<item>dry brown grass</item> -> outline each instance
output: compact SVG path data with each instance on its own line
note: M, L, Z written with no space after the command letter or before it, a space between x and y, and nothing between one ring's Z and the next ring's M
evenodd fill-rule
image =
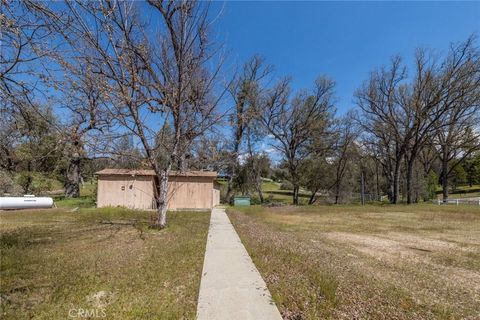
M429 205L405 206L386 206L333 206L299 207L229 209L229 216L266 282L285 319L316 319L320 318L351 319L480 319L480 208L472 206L461 207Z
M64 209L0 212L0 248L1 252L0 275L1 319L68 319L71 314L79 318L78 310L97 310L97 317L105 314L106 319L161 319L195 318L196 306L209 220L209 213L190 212L170 213L168 227L161 231L147 229L151 213L109 208L103 209L82 209L72 213Z

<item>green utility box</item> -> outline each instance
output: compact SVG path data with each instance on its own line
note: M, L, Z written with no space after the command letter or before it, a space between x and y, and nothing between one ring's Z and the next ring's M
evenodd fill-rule
M243 196L241 197L234 197L234 206L250 206L250 197Z

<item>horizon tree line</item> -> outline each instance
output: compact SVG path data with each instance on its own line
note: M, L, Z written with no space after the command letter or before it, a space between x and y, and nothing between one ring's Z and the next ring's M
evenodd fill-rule
M107 165L153 169L157 179L155 197L158 213L155 224L159 229L166 226L167 188L169 172L173 170L216 170L228 176L224 199L228 203L236 193L257 194L260 202L268 201L261 188L265 178L272 177L290 185L293 205L301 204L300 197L308 192L308 204L314 204L325 194L331 194L335 203L341 203L344 193L366 190L380 198L385 193L391 203L400 203L403 194L408 204L432 198L437 183L441 184L444 200L448 199L450 184L463 180L480 183L479 163L480 137L480 56L476 38L472 36L462 42L452 44L444 55L418 48L410 65L397 55L386 65L375 69L355 93L355 105L343 116L336 115L335 81L320 73L310 89L292 91L292 78L277 76L264 57L255 55L229 77L222 43L213 42L212 17L208 2L148 0L145 8L134 2L106 1L91 2L67 1L55 6L34 1L8 2L2 6L1 23L4 36L0 62L0 90L1 94L0 145L2 191L27 192L49 188L55 179L63 181L65 197L79 197L81 180L90 178L95 169ZM146 7L155 17L147 20L142 14ZM273 160L265 150L267 145L276 154Z

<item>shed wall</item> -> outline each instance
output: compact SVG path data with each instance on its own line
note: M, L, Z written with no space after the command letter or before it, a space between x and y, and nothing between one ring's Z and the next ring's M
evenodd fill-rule
M213 206L216 206L220 204L220 190L216 188L214 188L213 191Z
M103 175L98 177L97 203L97 207L116 206L121 206L133 209L150 209L154 208L154 180L152 176L109 175ZM220 199L220 191L213 188L213 179L209 177L173 176L169 178L169 188L168 192L169 202L168 210L195 209L210 209L219 203Z
M102 176L98 178L97 207L114 206L121 206L134 209L152 209L153 199L154 199L153 178L150 176L123 176L114 175L110 176Z
M175 176L169 178L169 188L168 192L169 200L169 210L188 209L211 209L213 202L213 179L210 177L189 177Z

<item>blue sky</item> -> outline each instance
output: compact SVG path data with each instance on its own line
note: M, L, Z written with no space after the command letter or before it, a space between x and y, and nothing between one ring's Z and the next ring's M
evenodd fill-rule
M463 40L475 32L480 38L480 2L240 2L213 2L213 12L223 11L213 27L219 39L223 39L232 65L236 62L241 63L254 54L260 54L266 58L267 62L275 66L275 76L292 75L294 89L311 87L315 78L321 74L326 74L337 82L337 107L340 114L353 107L353 94L374 68L388 63L391 56L399 54L408 60L412 58L415 48L424 47L432 49L441 53L447 50L449 43Z

